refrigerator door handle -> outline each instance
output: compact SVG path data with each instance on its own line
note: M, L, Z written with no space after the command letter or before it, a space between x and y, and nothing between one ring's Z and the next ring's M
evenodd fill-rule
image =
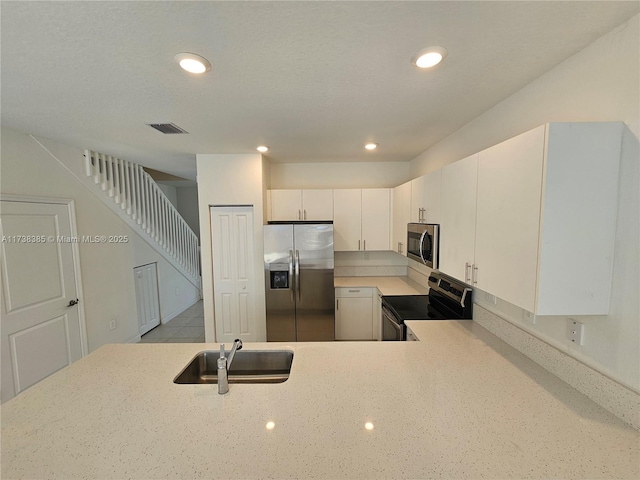
M300 289L300 273L299 256L299 252L297 249L295 252L295 287L297 296L297 300L299 303L301 298Z
M292 284L291 286L291 281L293 278L294 273L293 260L293 251L289 250L289 282L290 297L291 303L294 303L294 290Z

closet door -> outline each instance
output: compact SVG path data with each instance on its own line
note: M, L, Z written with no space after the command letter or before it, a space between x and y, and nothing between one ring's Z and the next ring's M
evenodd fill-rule
M141 336L160 324L160 315L157 270L157 263L152 263L134 268L135 290L138 316L139 330Z
M257 341L258 337L257 317L255 313L256 297L255 284L253 206L240 206L238 207L210 207L214 276L214 310L217 341L228 343L237 338L247 341Z

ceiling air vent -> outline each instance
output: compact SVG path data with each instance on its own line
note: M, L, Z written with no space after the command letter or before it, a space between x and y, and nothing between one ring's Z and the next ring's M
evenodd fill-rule
M164 134L187 134L189 133L178 126L172 123L163 123L159 124L146 124Z

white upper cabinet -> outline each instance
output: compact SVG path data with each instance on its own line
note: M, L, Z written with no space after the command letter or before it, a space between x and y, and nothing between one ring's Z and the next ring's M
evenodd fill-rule
M430 223L439 224L441 217L441 170L437 170L424 176L423 201L423 219L424 223Z
M482 151L479 155L475 257L474 278L477 287L533 313L535 302L538 241L545 130L541 127Z
M406 256L407 225L410 221L412 182L407 182L394 188L392 194L392 232L391 249Z
M270 190L271 214L271 220L276 221L285 221L308 220L325 221L333 219L333 191L329 189L294 190L284 189Z
M361 249L361 222L362 218L361 193L361 189L337 189L333 191L334 215L334 251L357 251Z
M390 232L390 214L391 196L390 189L334 189L334 250L339 251L380 250L389 250Z
M302 212L303 220L310 220L325 221L333 219L333 190L329 189L311 189L309 190L302 190Z
M441 205L441 170L438 170L422 176L411 181L411 198L410 221L416 223L440 223Z
M609 309L616 220L619 164L623 123L553 123L539 127L479 153L474 280L477 287L537 315L606 315Z
M442 170L440 233L439 268L442 272L467 283L471 283L472 267L475 261L476 200L478 175L478 153L446 166Z
M425 176L422 176L410 181L410 207L409 222L416 223L423 223L423 218L424 198L423 199L424 192Z
M391 190L387 188L378 188L374 189L362 189L362 250L390 250L390 230L391 208Z
M278 221L297 220L301 219L302 199L302 190L270 190L271 206L271 220Z

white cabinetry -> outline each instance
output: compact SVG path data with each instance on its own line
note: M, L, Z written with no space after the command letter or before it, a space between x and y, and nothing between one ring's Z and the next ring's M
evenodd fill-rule
M393 225L391 246L393 251L406 255L407 225L410 221L411 198L412 186L410 181L398 186L393 189L393 206L392 223Z
M334 194L334 247L336 251L381 250L389 250L391 194L389 189L335 189Z
M363 250L390 250L390 230L391 208L391 190L387 188L380 188L376 189L362 189L362 232Z
M333 219L333 191L329 189L297 190L280 189L270 190L271 208L271 220L276 221L285 221L308 220L326 221Z
M439 270L451 276L467 283L471 282L471 269L475 261L476 205L478 166L478 153L464 159L448 165L442 169L442 197L440 228Z
M303 220L313 220L324 221L333 219L333 190L329 189L311 189L309 190L302 190L302 206Z
M479 153L474 283L479 288L537 315L601 315L608 314L616 220L618 181L622 123L553 123L536 128Z
M374 340L376 337L374 333L373 312L373 304L372 299L374 288L336 288L335 294L336 300L336 327L335 336L336 340Z
M410 221L416 223L440 223L441 209L441 169L415 179L411 181L411 196Z

